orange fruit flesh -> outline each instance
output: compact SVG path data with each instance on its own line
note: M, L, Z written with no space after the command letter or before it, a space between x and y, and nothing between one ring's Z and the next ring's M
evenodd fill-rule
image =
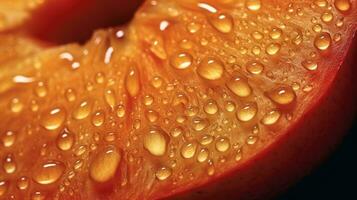
M330 1L270 1L265 2L257 0L237 1L229 0L200 2L193 0L177 1L159 0L145 2L129 26L97 31L85 45L71 44L39 51L40 47L31 48L30 53L24 54L15 46L11 49L13 57L0 56L2 62L0 78L1 140L0 153L3 169L0 173L0 196L21 198L93 199L99 198L118 199L149 199L167 196L208 182L238 167L271 144L292 125L298 122L313 102L338 70L336 57L342 60L345 54L343 50L352 41L350 37L356 28L355 1L340 0ZM1 36L1 39L11 38L17 44L26 39L13 36Z

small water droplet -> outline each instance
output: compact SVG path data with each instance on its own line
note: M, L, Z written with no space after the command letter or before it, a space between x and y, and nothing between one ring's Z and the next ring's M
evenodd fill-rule
M310 71L314 71L317 70L318 66L317 63L311 60L303 60L305 61L301 61L303 62L301 63L304 68Z
M280 51L281 45L277 43L271 43L267 45L266 49L266 53L269 55L275 55Z
M197 146L198 146L196 142L188 142L184 144L183 143L181 150L181 154L183 158L188 159L193 158L196 152Z
M192 128L196 131L201 131L205 129L209 124L208 120L197 117L195 117L192 121Z
M253 11L257 11L261 9L262 5L261 0L246 0L245 3L246 8L249 10Z
M16 140L16 136L15 132L11 131L6 131L3 135L1 139L2 139L3 146L6 147L10 147L14 144Z
M66 129L65 129L58 135L57 140L57 147L61 150L66 151L71 149L74 143L74 135Z
M18 113L22 111L24 106L22 102L17 98L13 98L10 102L10 110L14 113Z
M155 175L158 180L163 181L170 177L172 175L172 171L171 168L167 167L163 167L159 168L156 172Z
M296 95L293 89L289 86L280 86L268 92L268 95L271 100L276 103L280 105L286 105L290 104L296 99Z
M35 92L38 97L45 97L47 94L47 89L44 83L45 82L38 82L36 88L35 87Z
M201 163L204 162L208 159L209 155L209 150L205 148L202 148L198 153L197 157L197 161Z
M205 103L204 108L205 113L212 115L216 114L218 111L218 106L216 102L217 101L211 100L209 100Z
M215 145L217 151L222 152L226 152L230 147L230 142L228 138L224 137L221 137L217 138Z
M17 181L17 188L21 190L26 190L28 187L30 183L29 179L25 176L20 177Z
M256 75L258 75L262 73L264 69L264 65L261 63L257 61L250 61L252 62L248 62L246 65L246 68L249 73Z
M111 89L107 89L109 90L105 90L104 95L106 103L112 108L114 108L115 104L116 106L116 101L115 92Z
M133 97L137 96L139 94L140 88L140 80L139 73L136 68L137 67L134 67L130 68L126 76L125 83L126 89L130 96Z
M92 124L97 127L98 127L102 126L105 120L105 115L103 111L97 111L93 114L92 119Z
M180 52L182 53L177 53L172 56L170 60L171 62L170 61L171 66L175 68L176 69L186 69L191 66L193 62L193 58L191 54L184 52Z
M14 156L12 154L8 154L4 159L3 164L3 168L6 173L11 174L15 173L15 172L17 168L16 163L14 159Z

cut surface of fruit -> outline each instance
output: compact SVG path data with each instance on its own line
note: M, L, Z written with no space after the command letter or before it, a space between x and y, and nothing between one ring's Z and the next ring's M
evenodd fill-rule
M13 57L0 56L0 106L2 123L0 125L2 169L0 173L0 198L31 199L155 199L168 197L208 183L230 173L239 173L239 169L290 132L318 102L333 84L352 42L357 24L356 0L316 0L312 1L258 0L222 0L218 1L174 0L156 0L145 2L128 26L97 31L85 45L72 44L40 50L34 50L22 56L21 49L15 48L11 50Z

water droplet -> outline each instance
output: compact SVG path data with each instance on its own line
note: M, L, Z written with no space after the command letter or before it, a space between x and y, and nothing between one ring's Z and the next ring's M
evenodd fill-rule
M192 128L196 131L201 131L205 129L209 124L208 120L197 117L195 117L192 121Z
M7 181L4 180L0 180L0 197L5 195L7 193L9 185Z
M10 110L14 113L18 113L22 111L24 106L22 102L17 98L13 98L10 102Z
M65 129L58 135L57 140L57 147L61 150L66 151L71 149L74 143L74 135L66 129Z
M35 87L35 92L38 97L45 97L47 94L47 89L44 83L45 82L38 82L36 88Z
M66 90L65 95L68 102L72 102L76 100L76 94L74 90L70 88Z
M268 112L263 116L263 117L261 122L265 125L275 125L273 124L277 123L281 116L281 113L277 110L272 110Z
M159 39L153 40L151 43L150 50L154 55L163 60L166 60L167 59L167 55L164 47L164 42L161 38Z
M218 111L218 106L216 102L216 101L213 100L209 100L205 103L204 108L205 113L210 114L212 115L217 113Z
M139 92L140 88L140 79L139 74L136 68L134 67L132 67L128 72L126 77L125 82L126 89L130 96L133 97L137 96Z
M72 115L74 119L81 120L86 118L90 115L92 108L92 104L90 102L86 101L82 101L77 108L74 109Z
M117 170L120 162L121 160L121 154L115 147L111 146L105 150L97 154L91 162L89 170L90 176L93 180L97 182L102 183L106 182L110 180L114 177Z
M105 119L105 115L103 111L98 111L94 113L92 117L92 124L97 127L99 127L103 125Z
M178 137L184 133L184 131L182 127L177 127L173 128L170 132L171 136L176 137L174 138Z
M144 148L150 153L155 156L162 156L166 153L167 147L168 139L163 131L159 130L152 130L148 132L150 133L145 134L144 139Z
M250 145L256 144L255 143L258 141L258 137L256 136L248 136L246 143Z
M237 112L237 116L238 120L243 121L241 122L246 122L250 121L256 116L258 109L256 103L249 103L243 106L244 107L239 108Z
M232 92L236 95L240 97L247 97L252 94L252 90L246 79L242 78L243 77L236 76L227 82L227 86L230 90Z
M229 112L234 112L236 108L236 107L235 103L231 101L227 101L225 104L225 110Z
M60 108L55 108L50 111L42 115L41 124L41 126L48 130L55 130L62 126L66 118L66 114L64 110Z
M209 80L216 80L220 79L223 75L224 71L223 63L219 60L215 58L206 58L204 59L203 59L197 68L197 73L203 78Z
M156 172L155 175L158 180L163 181L170 177L172 175L172 171L171 168L167 167L163 167L159 168Z
M260 32L259 31L255 31L251 33L251 35L255 40L259 40L263 39L264 35Z
M53 183L60 179L65 170L65 166L62 162L56 161L48 161L46 162L45 162L39 166L37 168L34 172L33 178L36 183L43 185L48 185Z
M204 162L208 159L209 155L209 150L205 148L202 148L198 153L197 157L197 161L201 163Z
M184 144L183 145L181 149L181 154L183 158L188 159L193 158L196 152L197 146L198 146L196 142L188 142Z
M246 8L249 10L253 11L257 11L261 9L262 3L261 5L261 0L246 0L245 3Z
M221 137L217 138L215 145L217 151L222 152L226 152L230 147L230 142L228 138L224 137Z
M200 140L200 144L204 145L208 145L212 143L214 138L212 137L214 136L208 135L203 135Z
M210 18L210 22L214 28L222 33L228 33L232 31L234 24L233 19L229 14L225 14L221 13L223 14L214 15L214 16Z
M41 192L37 191L38 192L34 192L31 196L31 200L45 200L46 196L46 195Z
M325 32L318 34L315 39L314 41L314 45L317 49L322 50L320 51L326 50L330 47L331 43L331 37L329 33Z
M270 43L266 48L266 53L269 55L275 55L280 51L281 45L277 43Z
M328 11L329 12L324 12L321 16L321 20L326 23L331 22L332 21L334 17L332 13Z
M268 92L268 95L271 100L276 103L282 105L286 105L290 104L295 100L296 96L296 95L293 89L289 86L280 86Z
M275 27L269 32L269 37L270 35L271 39L275 39L276 40L280 38L282 34L282 30L279 28Z
M249 73L256 75L258 75L262 73L264 69L264 65L261 63L257 61L250 61L252 62L248 62L246 65L246 68Z
M113 90L109 89L105 91L104 94L105 100L108 105L112 108L114 108L115 104L116 106L116 101L115 92Z
M26 190L28 187L30 183L29 179L27 177L23 176L24 177L20 177L17 181L17 188L21 190Z
M327 6L328 4L329 3L325 0L315 0L314 3L316 6L323 8Z
M181 53L177 53L172 56L170 60L171 62L170 61L171 66L175 68L176 69L186 69L191 66L193 62L193 58L191 54L183 52Z
M197 23L193 22L190 22L187 26L187 30L190 31L188 32L193 34L197 32L201 29L201 25Z
M317 70L318 66L316 62L309 60L303 60L305 61L301 61L303 62L301 63L304 68L308 70L313 71Z
M5 158L3 162L3 168L5 172L9 174L13 174L16 170L17 166L16 168L16 163L14 159L14 156L12 154L8 154Z
M351 6L351 1L349 0L335 0L334 3L335 7L340 11L342 12L346 12L350 10Z
M145 114L146 118L149 122L153 123L157 121L159 117L159 115L156 111L152 110L148 110Z
M148 106L152 105L154 101L154 97L150 95L145 95L143 99L143 101L144 105Z
M3 134L2 138L2 142L4 147L10 147L15 143L16 139L16 134L12 131L7 131Z
M321 24L314 24L312 28L314 32L318 33L322 31L322 27Z
M124 117L126 112L125 109L124 105L118 105L117 108L116 112L117 116L117 117L122 118Z

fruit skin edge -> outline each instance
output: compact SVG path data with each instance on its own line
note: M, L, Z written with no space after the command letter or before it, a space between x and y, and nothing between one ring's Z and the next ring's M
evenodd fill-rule
M212 181L204 184L196 188L181 188L176 191L164 191L159 194L153 199L167 199L182 200L205 199L241 199L245 200L256 199L271 199L288 189L288 187L300 180L320 164L327 159L332 152L342 141L353 121L357 110L357 70L356 66L357 60L357 38L355 34L349 37L346 47L348 50L342 57L340 67L336 67L338 72L331 76L319 96L306 108L307 112L285 132L281 133L276 140L262 151L253 156L242 164Z

